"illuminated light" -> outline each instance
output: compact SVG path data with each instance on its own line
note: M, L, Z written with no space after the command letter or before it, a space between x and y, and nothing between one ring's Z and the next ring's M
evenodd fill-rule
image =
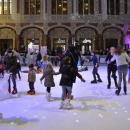
M88 6L88 3L86 3L85 6Z
M66 11L68 9L64 8L63 7L63 11Z
M58 6L61 7L63 5L59 4Z
M92 43L92 41L87 39L85 39L84 38L83 43Z
M67 3L67 0L64 0L63 3Z

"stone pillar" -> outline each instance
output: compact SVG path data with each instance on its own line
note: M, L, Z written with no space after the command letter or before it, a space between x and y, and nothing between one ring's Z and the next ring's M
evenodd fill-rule
M107 0L102 0L102 22L106 20L107 18Z
M124 0L120 0L120 14L124 14L125 13L124 6Z
M19 42L20 38L18 34L16 34L15 41L15 48L19 50L20 44L20 40Z
M102 34L98 34L98 49L104 49L104 48L103 35Z
M128 12L130 15L130 0L128 0Z
M94 0L94 12L95 16L97 14L99 14L99 1L98 0Z

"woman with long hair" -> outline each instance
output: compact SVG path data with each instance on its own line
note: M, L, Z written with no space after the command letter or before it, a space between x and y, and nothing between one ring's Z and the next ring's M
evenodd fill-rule
M121 90L121 85L123 79L124 91L125 95L127 95L127 82L126 78L128 70L128 63L130 62L130 58L125 51L121 48L116 48L115 53L112 59L111 58L111 62L116 61L118 74L119 78L118 83L118 89L116 91L116 95L119 95Z

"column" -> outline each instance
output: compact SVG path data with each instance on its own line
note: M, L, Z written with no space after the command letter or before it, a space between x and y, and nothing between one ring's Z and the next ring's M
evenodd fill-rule
M102 0L102 21L105 21L107 18L107 0Z
M124 6L124 0L120 0L120 14L124 14L125 13Z

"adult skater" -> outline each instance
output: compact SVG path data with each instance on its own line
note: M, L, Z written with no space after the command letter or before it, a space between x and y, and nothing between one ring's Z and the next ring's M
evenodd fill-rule
M73 82L74 84L73 79L74 75L76 78L76 76L80 78L81 80L81 81L85 82L85 81L82 77L78 72L77 69L74 68L71 64L71 58L69 57L65 57L63 60L63 64L59 71L60 72L62 76L61 77L60 84L62 87L62 99L61 103L60 108L61 109L65 108L70 109L72 108L72 106L70 102L72 97L71 97Z
M127 82L126 78L128 70L128 62L130 62L130 58L125 51L124 52L121 48L117 48L113 57L111 60L111 62L115 61L116 60L118 74L119 78L118 85L118 89L116 91L116 95L119 95L121 90L121 85L123 79L124 88L124 92L126 96L127 94Z
M94 80L91 81L91 83L96 84L98 82L102 82L102 81L98 72L98 70L99 64L98 59L96 55L96 52L93 52L92 55L92 59L91 60L93 63L93 72L92 70ZM96 78L96 76L97 76L97 77Z
M71 61L70 63L71 67L72 67L76 70L78 71L78 62L80 57L81 57L79 52L78 54L78 52L74 46L69 46L69 47L65 54L63 60L65 57L69 57ZM72 80L74 84L76 81L76 75L72 75ZM60 69L61 67L62 69L62 67L64 63L64 61L61 61ZM71 97L73 100L73 95ZM73 87L73 86L72 85L72 87ZM67 91L66 92L67 94Z
M115 47L111 47L110 50L110 51L107 56L105 61L107 62L107 73L108 83L107 88L110 89L111 87L111 76L114 80L115 85L116 89L118 86L116 72L117 70L116 61L110 62L110 60L111 60L113 56L115 51Z
M9 93L11 93L11 80L13 84L13 89L12 94L17 94L16 78L17 71L18 67L17 69L17 58L18 57L14 56L14 54L12 50L9 50L8 54L7 63L7 69L6 67L7 70L10 74L9 81L8 79L9 85Z

